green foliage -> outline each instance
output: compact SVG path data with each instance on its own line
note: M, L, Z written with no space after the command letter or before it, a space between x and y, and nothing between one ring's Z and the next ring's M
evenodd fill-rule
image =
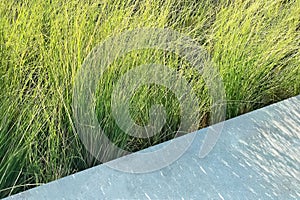
M230 118L295 95L300 94L300 1L266 0L229 1L225 0L212 1L156 0L106 0L102 1L90 0L70 0L66 1L54 0L1 0L0 5L0 156L0 197L4 197L99 164L84 148L74 128L71 105L72 101L72 90L76 74L84 59L93 48L107 37L118 34L125 30L146 27L172 28L193 38L206 48L220 73L225 86L227 102L227 117ZM99 83L97 95L97 112L99 120L109 137L121 147L130 151L136 151L172 138L180 121L178 102L171 91L165 88L153 85L140 88L131 99L131 115L138 124L145 125L148 121L149 108L154 104L159 103L165 105L168 116L167 122L161 133L151 138L137 139L124 134L115 123L110 114L110 98L113 84L129 69L148 62L164 64L176 69L189 80L199 98L202 100L199 106L202 116L199 127L208 126L211 102L203 79L195 74L184 61L177 56L167 52L153 51L132 52L114 62Z

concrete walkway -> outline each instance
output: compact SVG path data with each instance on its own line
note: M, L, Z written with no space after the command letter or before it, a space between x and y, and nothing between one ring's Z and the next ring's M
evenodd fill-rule
M127 173L112 169L106 165L101 165L30 190L6 199L300 199L300 95L227 121L224 124L223 130L217 144L205 158L199 158L199 149L209 127L176 139L177 140L184 140L195 135L193 143L183 155L176 161L163 169L152 172L139 174ZM130 157L125 157L111 162L122 165L130 162ZM168 142L155 147L149 148L146 152L168 144ZM141 159L141 163L150 161Z

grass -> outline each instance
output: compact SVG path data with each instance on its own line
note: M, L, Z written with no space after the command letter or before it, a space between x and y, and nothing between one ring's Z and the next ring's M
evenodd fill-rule
M206 1L192 0L187 2L182 0L124 0L90 0L86 1L78 0L59 1L55 0L2 0L0 4L0 155L0 197L4 197L59 178L99 164L85 149L76 133L72 111L72 91L76 75L82 64L84 59L93 48L107 37L118 34L124 31L142 27L172 28L191 37L207 50L220 73L225 87L227 110L226 117L230 118L290 97L300 94L300 0L248 0L244 1L214 0ZM167 122L161 132L152 138L140 139L129 137L117 126L110 114L110 100L113 84L128 70L141 64L150 63L162 63L178 70L189 81L197 95L202 100L198 107L202 117L198 123L200 128L208 126L211 107L211 102L204 80L195 74L188 64L178 56L171 53L155 50L134 51L120 58L113 63L100 81L97 92L97 108L98 120L110 138L119 146L129 151L136 151L172 138L180 121L178 102L172 93L168 89L154 85L141 87L132 98L130 110L132 118L140 125L147 124L150 105L158 103L165 105L168 116Z

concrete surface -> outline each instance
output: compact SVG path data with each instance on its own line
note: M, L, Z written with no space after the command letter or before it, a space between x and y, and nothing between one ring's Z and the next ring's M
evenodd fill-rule
M300 95L227 121L225 123L221 136L213 150L204 159L198 156L200 146L208 129L201 130L176 139L183 140L196 134L195 140L188 150L174 163L160 170L148 173L140 174L125 173L112 169L105 165L101 165L61 179L7 198L8 200L17 199L300 199ZM131 160L125 157L112 161L118 164L123 164ZM163 147L166 143L151 148ZM138 162L147 162L142 159ZM151 151L150 148L144 151Z

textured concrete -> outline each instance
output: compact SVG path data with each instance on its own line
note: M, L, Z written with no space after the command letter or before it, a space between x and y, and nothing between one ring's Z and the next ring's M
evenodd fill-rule
M110 168L105 165L101 165L13 196L7 199L200 199L300 199L300 96L292 98L238 117L225 122L221 136L217 144L210 154L204 158L199 158L199 149L208 129L204 129L176 139L183 140L196 134L194 142L184 155L171 165L158 171L142 174L133 174L121 172ZM127 157L112 161L120 164L128 162ZM151 151L150 147L145 151ZM162 146L168 144L163 142Z

